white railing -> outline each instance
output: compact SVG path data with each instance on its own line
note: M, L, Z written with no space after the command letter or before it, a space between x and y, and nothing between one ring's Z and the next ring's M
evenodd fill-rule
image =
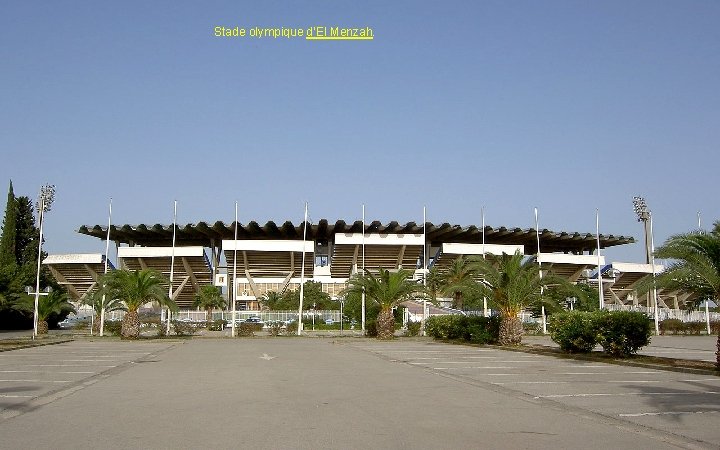
M658 308L658 320L673 319L678 319L684 322L702 322L706 321L706 316L705 311L701 310L692 311L676 309ZM612 311L636 311L645 313L649 318L654 318L654 308L650 307L628 305L606 304L605 309ZM709 312L710 321L720 321L720 313L714 312Z

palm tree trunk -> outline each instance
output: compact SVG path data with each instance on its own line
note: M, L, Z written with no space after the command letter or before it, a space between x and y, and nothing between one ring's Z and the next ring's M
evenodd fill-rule
M100 330L100 324L101 316L98 314L96 314L93 321L93 330L92 330L94 334L99 334Z
M394 324L395 326L394 318L392 312L392 308L387 308L383 307L378 315L377 322L377 339L389 340L394 338Z
M206 327L208 330L209 331L211 327L212 322L212 308L210 308L206 310Z
M720 333L719 331L718 335L716 347L717 347L716 356L716 366L719 370L720 368Z
M522 341L523 328L520 319L515 315L510 315L502 314L499 332L499 338L498 340L500 345L519 345Z
M43 320L38 320L37 329L37 334L47 334L49 329L48 322Z
M464 309L463 308L463 304L462 293L461 291L458 291L454 293L455 298L454 303L454 308L460 310Z
M121 328L121 339L136 339L139 337L140 329L140 323L137 311L128 311L125 315L122 321Z

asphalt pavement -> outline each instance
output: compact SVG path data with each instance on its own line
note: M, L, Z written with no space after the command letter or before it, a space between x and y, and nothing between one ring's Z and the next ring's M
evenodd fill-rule
M326 339L286 337L278 338L122 342L115 340L80 340L63 344L0 353L2 376L0 383L0 448L34 448L248 448L271 449L362 448L396 449L425 448L441 449L484 448L717 448L720 436L716 423L720 409L720 378L570 361L544 356L430 342L424 339L401 339L387 343L363 338Z

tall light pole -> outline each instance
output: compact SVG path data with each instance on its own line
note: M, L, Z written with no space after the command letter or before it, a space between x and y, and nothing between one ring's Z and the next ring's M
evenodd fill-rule
M648 208L645 199L636 195L633 199L634 210L637 216L638 223L643 221L645 233L646 255L646 262L651 265L652 269L653 283L653 305L655 329L655 334L659 335L658 303L656 281L656 270L654 258L654 248L653 227L652 216L651 212Z
M42 254L43 227L44 219L44 213L50 211L55 195L55 186L47 184L41 187L36 207L38 212L39 229L38 252L36 282L34 305L34 318L33 339L35 339L37 335L38 321L38 313L40 290L40 274Z
M105 308L106 300L106 294L105 283L108 270L109 246L111 228L112 220L112 198L110 198L109 206L108 225L107 233L106 238L106 242L104 266L103 291L101 301L100 321L99 334L102 338L104 335ZM92 325L91 327L91 335L92 333ZM93 312L93 318L94 316L94 310Z
M302 320L303 316L304 288L304 281L305 261L307 228L308 214L308 204L306 201L305 204L304 213L302 255L301 265L300 288L300 297L298 313L298 324L297 335L300 336L303 331L303 324Z

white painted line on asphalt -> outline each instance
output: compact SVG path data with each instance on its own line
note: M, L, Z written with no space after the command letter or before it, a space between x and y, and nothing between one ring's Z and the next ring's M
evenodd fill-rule
M445 370L466 369L511 369L515 367L507 366L468 366L466 367L433 367L434 370Z
M70 380L46 380L26 379L0 379L0 382L27 382L48 383L68 383L72 381Z
M469 361L433 361L431 362L410 362L410 364L422 365L433 364L467 364ZM525 361L505 360L498 361L491 361L497 363L529 363L534 361Z
M619 414L619 417L634 417L651 416L674 415L697 414L715 414L720 412L720 411L716 410L704 410L702 411L678 411L656 412L632 413L623 414Z
M508 382L493 382L492 384L500 385L513 384L565 384L572 383L569 381L512 381Z
M692 395L711 394L715 395L720 394L718 391L690 391L686 392L640 392L618 393L592 393L570 394L543 395L534 397L535 399L544 398L556 398L579 397L590 397L613 396L625 396L634 395L638 396L653 395L667 396L684 395Z
M4 394L0 394L0 398L31 398L34 396L28 395L14 395Z
M461 358L474 359L494 359L498 357L493 356L464 356ZM435 360L442 359L442 357L414 357L411 359L416 360Z
M627 371L625 372L567 372L555 373L558 375L607 375L628 374L656 374L660 372L654 371Z
M37 370L2 370L0 373L40 373L63 374L92 374L97 372L89 371L52 371L52 372Z
M117 367L117 365L100 365L78 364L7 364L7 366L35 367L104 367L108 368Z

